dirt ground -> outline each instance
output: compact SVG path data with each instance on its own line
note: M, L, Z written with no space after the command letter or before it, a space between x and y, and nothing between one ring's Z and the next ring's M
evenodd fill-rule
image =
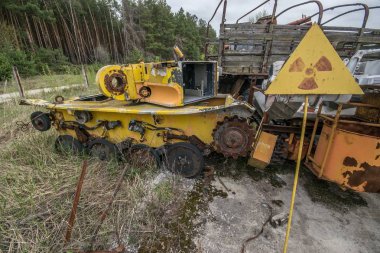
M333 184L318 180L304 167L301 172L289 245L288 252L379 252L380 246L380 194L356 193L342 190ZM292 172L294 163L281 168L268 168L265 173L248 167L244 172L237 172L239 168L232 169L232 175L217 177L210 183L217 189L227 192L227 197L215 197L208 205L208 211L203 214L203 226L198 229L198 234L193 241L197 246L198 252L209 253L229 253L240 252L244 241L258 233L270 214L269 206L273 208L273 215L288 213L294 174ZM245 252L282 252L286 228L286 224L275 228L268 222L262 234L257 238L246 244Z

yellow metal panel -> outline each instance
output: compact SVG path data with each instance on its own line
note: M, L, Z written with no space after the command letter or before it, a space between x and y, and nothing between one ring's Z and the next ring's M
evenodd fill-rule
M32 105L44 107L48 109L56 109L73 110L71 111L79 110L105 112L125 113L132 114L145 114L168 115L180 115L197 114L217 110L232 108L240 113L252 114L255 109L245 102L234 100L231 96L227 95L226 97L218 97L209 99L195 104L174 108L167 108L152 104L133 104L129 101L120 101L111 99L103 101L90 101L68 100L61 104L57 104L39 99L28 99L22 100L22 103L26 105Z
M182 106L184 97L182 85L172 81L174 75L174 71L179 71L177 67L167 67L162 63L146 63L148 64L143 63L136 64L132 64L124 66L114 65L105 66L99 70L96 76L96 81L103 95L120 101L129 100L139 100L142 102L146 102L171 107ZM140 92L141 87L149 87L150 93L147 97L143 97ZM118 80L119 83L110 81L114 81ZM175 62L165 62L166 64Z
M104 138L114 143L118 143L132 137L136 142L145 144L154 147L159 147L165 144L163 134L168 131L167 128L174 128L184 130L179 132L172 130L176 134L184 134L188 136L196 135L201 140L205 143L211 145L213 140L212 133L218 122L223 121L225 117L231 117L235 115L245 118L249 117L254 112L254 108L245 103L238 101L226 105L226 101L230 96L213 98L193 105L189 105L177 108L166 108L161 106L149 104L137 104L133 105L127 101L119 101L110 99L105 101L82 101L68 100L61 104L51 103L43 100L33 99L22 100L22 104L27 105L32 105L44 107L50 110L54 113L59 113L63 116L56 116L56 122L54 125L61 134L68 134L75 137L76 133L72 130L68 129L61 129L59 122L60 120L69 121L75 121L74 111L87 111L92 113L92 119L85 125L90 128L98 125L98 120L117 121L121 121L121 126L114 129L108 130L102 127L87 130L92 137L97 138ZM131 120L136 120L145 122L161 128L161 130L157 130L147 129L143 139L142 140L140 134L129 130L128 126Z
M151 95L149 97L143 98L140 101L154 104L166 106L171 107L182 106L183 104L183 89L179 84L175 83L167 84L157 83L145 82L144 85L136 85L137 89L141 89L143 87L147 87L151 90Z
M97 138L105 138L113 143L118 143L127 139L128 138L133 138L136 142L148 145L152 147L159 147L165 144L162 135L167 130L161 130L157 131L147 130L142 140L140 134L129 130L128 125L131 120L136 120L145 122L154 125L155 123L153 115L143 114L124 114L104 112L92 112L93 119L85 124L89 127L95 126L98 122L96 120L120 121L122 126L108 131L102 127L94 130L88 130L91 136ZM156 127L169 127L182 129L187 136L195 135L207 144L211 144L213 140L212 133L218 121L222 121L225 115L218 111L213 112L207 112L202 114L184 115L161 115L160 122ZM69 114L67 110L61 109L55 110L62 113L65 121L73 121L75 120L74 116ZM74 131L69 129L61 129L58 127L59 134L68 134L74 136L76 136ZM180 140L172 140L169 142L176 142ZM182 134L179 132L173 132L177 134Z
M345 65L321 29L318 24L313 24L298 46L286 62L275 79L270 85L265 94L319 94L364 94Z

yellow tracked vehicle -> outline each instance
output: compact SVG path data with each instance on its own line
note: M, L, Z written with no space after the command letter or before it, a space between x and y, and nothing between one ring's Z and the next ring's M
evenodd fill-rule
M256 133L256 125L251 117L255 109L247 103L234 99L228 95L217 95L218 71L216 62L169 61L158 63L143 63L120 66L114 65L104 67L98 71L96 80L102 94L65 100L59 96L52 102L36 99L25 99L20 103L42 107L50 111L46 113L40 111L34 112L31 116L32 125L38 130L45 131L53 126L59 133L55 146L59 151L70 149L76 152L88 152L102 160L108 160L121 155L128 154L141 162L145 160L164 163L170 169L187 177L193 177L200 173L204 166L203 156L207 155L214 151L233 158L249 156L253 148L252 144ZM145 155L137 156L138 152Z

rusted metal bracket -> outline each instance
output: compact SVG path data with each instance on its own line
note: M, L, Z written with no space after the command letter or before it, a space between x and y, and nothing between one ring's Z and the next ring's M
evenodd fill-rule
M252 13L252 12L256 10L262 6L272 0L267 0L265 1L254 8L248 12L246 13L242 16L237 19L236 24L238 24L240 20ZM277 2L277 0L274 1Z
M261 66L260 72L267 72L268 62L270 53L272 48L272 44L273 40L267 40L263 43L265 43L265 50L263 60L263 62ZM270 24L268 27L268 33L271 33L273 36L274 24Z
M218 65L221 66L222 66L222 62L224 54L225 49L224 46L225 44L223 40L219 40L218 58ZM224 2L222 18L222 21L220 25L220 31L223 31L224 33L225 27L226 16L227 4L227 0L224 1Z
M363 19L362 28L365 28L368 18L369 14L369 9L367 5L362 3L356 3L352 4L345 4L333 6L322 10L324 12L341 8L353 6L361 6L364 8L361 8L353 10L348 11L337 16L321 24L323 25L339 17L347 14L350 13L361 10L365 10L365 14ZM308 18L312 18L320 13L318 12L317 12L310 16L308 16Z
M257 90L257 86L256 88L257 82L257 78L256 76L252 79L249 91L248 102L251 105L253 105L253 101L254 95L255 90Z
M300 6L308 4L313 3L317 4L319 10L318 13L319 17L318 18L318 24L321 24L323 16L323 6L321 2L319 1L314 0L312 1L308 1L291 6L287 8L275 16L276 19L281 15L289 10L294 8Z
M214 12L212 16L208 22L207 24L206 35L206 40L209 38L209 30L211 21L213 20L216 14L219 9L219 8L223 1L226 1L224 0L220 0L220 1ZM205 52L205 56L207 55L208 51L208 41L206 41L205 47L204 54ZM226 6L226 3L225 4Z
M364 10L365 11L365 15L363 20L362 27L360 28L364 29L367 23L369 13L369 9L367 5L363 4L363 8L359 8L348 11L340 14L328 20L321 24L324 25L340 17L348 14L351 13L358 11Z

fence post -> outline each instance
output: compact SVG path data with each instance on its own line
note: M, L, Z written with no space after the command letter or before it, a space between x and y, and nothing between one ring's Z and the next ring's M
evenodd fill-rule
M4 83L4 93L6 93L8 83L8 79L6 79Z
M17 67L15 66L13 66L13 76L18 86L19 94L21 98L25 98L25 95L23 86L22 86L20 78Z
M89 84L87 75L84 65L82 65L82 72L84 84L84 87L87 88L89 87Z

